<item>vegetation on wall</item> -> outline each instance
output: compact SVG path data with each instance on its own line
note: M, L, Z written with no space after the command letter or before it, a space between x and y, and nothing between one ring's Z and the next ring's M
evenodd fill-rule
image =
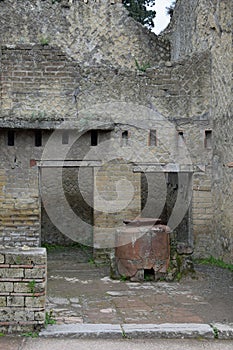
M129 12L130 16L134 18L137 21L144 25L149 29L152 29L154 26L153 18L154 20L156 13L154 10L150 9L151 8L155 5L155 0L123 0L123 3Z

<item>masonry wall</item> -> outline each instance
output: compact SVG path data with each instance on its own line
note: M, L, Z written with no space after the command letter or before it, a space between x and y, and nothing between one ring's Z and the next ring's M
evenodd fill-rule
M202 256L205 250L207 256L214 255L227 261L232 261L232 214L233 210L232 203L232 169L229 165L232 161L232 149L233 145L232 136L232 98L231 94L232 82L232 1L228 0L218 1L220 0L210 1L205 0L197 1L193 0L188 1L178 0L171 25L170 24L171 52L172 60L179 60L185 57L208 50L211 58L209 87L211 87L211 96L209 100L211 104L209 111L209 127L213 130L212 149L208 157L211 182L205 180L203 184L203 193L194 191L194 209L198 214L197 221L194 218L194 229L197 222L203 222L208 218L210 211L214 214L211 220L213 225L209 239L209 244L206 244L206 235L197 235L197 250ZM196 198L200 198L205 211L199 208L200 204L195 204ZM203 232L207 232L204 228ZM210 163L212 168L211 172Z
M7 246L21 246L25 244L29 246L37 246L40 242L40 206L38 169L34 160L41 157L42 147L35 147L35 130L22 131L18 129L14 131L14 146L8 146L8 133L9 129L0 129L0 138L1 156L0 161L1 173L0 200L1 204L0 209L0 244ZM46 142L46 131L43 136L43 142Z
M33 159L40 160L46 141L51 133L50 129L55 128L65 120L69 122L67 127L75 129L73 133L69 130L71 143L63 146L60 150L56 147L61 144L62 132L61 130L58 143L54 150L58 152L53 155L53 160L59 160L65 148L71 148L66 157L72 159L100 160L103 153L96 148L90 148L90 135L86 138L77 136L77 130L89 132L93 129L114 130L111 135L113 139L118 137L120 147L122 131L128 130L134 143L129 143L135 153L133 158L136 162L146 160L145 155L142 151L148 148L148 135L149 129L157 129L159 143L155 150L148 149L155 163L186 163L195 165L200 173L196 175L195 185L205 186L208 181L209 172L203 175L208 167L209 151L205 150L204 144L205 130L209 128L209 74L210 60L207 52L193 57L188 61L181 61L173 63L168 62L146 72L92 67L82 68L72 61L57 48L21 45L17 47L3 47L2 52L3 57L1 122L4 127L29 128L42 128L45 136L42 147L34 154L29 146L33 144L33 139L23 139L22 143L27 140L28 144L24 151L25 144L19 145L17 140L16 147L10 148L10 152L25 161L19 162L18 169L22 169L25 192L29 201L31 197L27 177L24 170L29 168L28 160ZM36 165L29 170L33 174L34 190L38 192L38 170ZM9 155L5 140L2 144L7 156L3 160L2 167L6 169ZM179 130L182 130L187 152L179 145ZM197 230L203 233L203 226L197 221ZM13 184L9 179L9 188L17 187L17 181ZM40 224L40 215L35 222L39 230ZM72 147L70 145L76 137L80 138ZM38 234L33 244L39 244ZM26 240L22 238L20 244L25 244ZM114 158L117 150L112 149ZM52 228L47 217L48 227ZM7 212L8 217L13 214Z
M162 60L169 60L170 55L169 48L169 42L157 38L155 34L151 33L144 27L132 19L129 14L120 1L100 0L102 1L73 1L68 3L68 0L61 1L41 0L10 0L0 2L0 25L1 29L0 38L0 44L49 44L53 46L58 46L73 59L81 65L87 66L100 65L116 67L122 67L135 68L135 58L140 65L148 63L152 66Z
M123 131L127 129L138 142L136 150L140 156L136 161L141 160L141 149L148 147L148 133L150 129L157 129L159 144L151 154L156 157L156 163L163 163L171 170L171 163L181 163L185 172L185 166L193 166L193 208L192 212L196 249L199 255L206 254L213 227L213 192L211 188L212 174L212 161L214 141L210 149L205 146L205 131L213 128L214 122L211 102L212 54L209 50L209 29L207 39L203 38L203 25L200 24L206 13L204 2L178 1L179 15L174 14L175 26L171 31L173 59L170 63L170 51L166 40L159 39L129 17L125 9L118 3L110 5L106 2L73 2L69 4L65 1L53 3L49 1L12 1L0 3L1 45L1 99L0 122L3 128L40 129L51 131L58 128L64 120L69 123L64 127L88 132L92 129L111 130L111 137L120 139ZM1 167L3 176L1 202L8 206L7 198L12 189L16 197L12 196L9 208L4 207L4 214L11 224L10 231L16 228L15 237L22 237L19 245L28 244L24 234L32 228L32 244L39 245L40 210L38 196L38 169L35 161L28 171L28 160L33 159L40 161L45 144L35 154L27 148L25 153L23 146L11 148L9 152L5 140L2 144L5 154ZM34 222L20 230L14 216L16 209L15 204L21 196L27 203L24 208L29 211L31 204L37 203L33 210L39 210ZM95 161L95 165L88 163L90 167L99 168L100 153L86 146L86 139L82 139L83 146L80 153L79 145L68 155L80 160ZM152 66L144 72L135 68L135 59L142 65L148 61ZM197 35L189 28L191 23L195 23L196 15L199 19ZM9 241L8 225L3 225L4 229L3 236ZM17 170L10 169L16 153ZM25 180L18 187L17 173ZM55 160L59 161L63 153L61 152ZM15 172L14 179L7 175ZM217 29L211 29L210 33L217 33ZM131 130L133 124L139 131ZM24 139L30 144L31 140ZM21 160L17 164L17 157Z
M0 284L1 288L0 299L0 329L2 333L38 331L44 324L45 320L46 285L46 280L47 272L46 268L47 264L46 252L45 248L17 249L11 248L13 249L0 249Z

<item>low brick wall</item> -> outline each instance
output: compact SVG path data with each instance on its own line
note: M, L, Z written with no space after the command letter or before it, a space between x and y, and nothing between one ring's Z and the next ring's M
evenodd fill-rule
M46 285L47 256L46 255L46 248L33 248L27 249L21 248L13 249L8 248L4 249L0 249L0 332L12 332L33 331L39 329L44 325L45 319Z

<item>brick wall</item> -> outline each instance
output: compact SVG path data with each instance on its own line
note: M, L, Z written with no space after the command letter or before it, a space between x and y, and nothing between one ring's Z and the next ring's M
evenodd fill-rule
M1 97L2 119L9 119L13 118L17 121L19 126L26 125L29 127L41 127L42 123L46 129L51 125L51 120L56 126L56 121L60 122L65 118L75 118L76 114L75 104L72 103L72 94L75 89L75 78L78 78L78 67L73 62L68 60L66 55L62 53L60 49L43 46L20 45L16 47L1 47Z
M8 332L17 331L19 332L37 330L44 325L45 319L46 284L46 268L47 264L46 251L44 248L19 249L15 249L0 249L0 328L1 332Z

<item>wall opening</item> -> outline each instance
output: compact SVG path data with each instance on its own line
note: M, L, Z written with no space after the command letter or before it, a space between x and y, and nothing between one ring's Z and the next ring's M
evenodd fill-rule
M87 250L88 254L92 254L93 240L93 199L94 187L93 168L91 167L66 167L64 166L62 170L62 182L64 194L71 210L72 210L79 219L80 223L75 233L73 233L69 236L60 231L58 227L51 221L49 216L46 211L43 202L41 204L41 244L47 244L67 246L74 246L77 242L77 246L82 246L91 247ZM57 189L57 185L56 181L58 169L55 167L49 168L41 168L41 194L45 193L49 198L50 204L56 209L55 214L58 218L64 217L65 224L69 227L69 221L64 213L64 209L62 203L63 201L60 193ZM82 187L79 186L79 174L82 179Z
M149 217L160 218L163 224L167 225L171 216L177 201L178 195L179 190L183 191L181 181L179 181L179 174L174 172L164 173L154 172L156 173L151 173L141 174L141 199L142 217ZM192 243L191 230L190 224L191 222L190 218L191 212L189 207L178 225L174 230L174 236L178 242ZM190 191L192 191L192 173L184 173L189 177L189 181Z
M127 146L128 144L129 134L128 130L126 130L122 132L122 146Z
M153 268L149 269L144 269L144 280L147 281L151 281L155 280L155 273Z
M156 130L150 130L149 133L149 146L157 146L157 134Z
M42 145L42 131L40 130L36 130L35 133L35 147L41 147Z
M97 146L98 144L98 130L91 130L91 146Z
M62 144L69 144L69 131L67 130L63 130L62 135Z
M210 149L212 148L212 130L205 130L205 135L204 144L205 148Z
M7 145L10 146L14 146L15 144L15 131L13 130L8 130L7 137Z

